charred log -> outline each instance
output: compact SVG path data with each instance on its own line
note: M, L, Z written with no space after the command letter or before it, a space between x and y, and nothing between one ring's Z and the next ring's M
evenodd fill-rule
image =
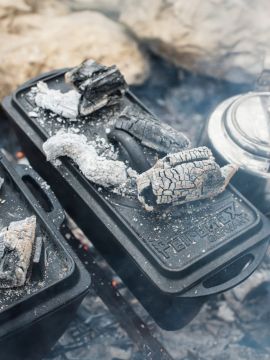
M115 65L108 67L98 64L92 60L88 60L66 73L65 78L66 82L72 84L81 95L79 106L79 114L83 116L88 115L97 110L105 106L109 106L119 102L127 89L126 81L121 73Z
M115 124L115 128L128 132L130 134L140 141L142 145L155 150L161 153L166 154L179 151L184 149L190 146L190 142L188 138L182 133L174 129L168 125L164 123L162 123L146 112L138 111L135 112L129 108L126 108L121 115L117 120Z
M150 169L137 177L138 199L142 203L146 210L153 210L155 206L162 204L178 205L197 200L213 197L224 191L231 178L237 170L237 166L231 164L220 168L209 149L205 147L200 147L173 154L170 154L161 159Z
M23 286L25 283L28 269L30 264L30 260L32 255L32 251L35 239L36 221L36 216L32 216L20 221L11 222L8 227L2 230L0 234L0 288L9 288Z

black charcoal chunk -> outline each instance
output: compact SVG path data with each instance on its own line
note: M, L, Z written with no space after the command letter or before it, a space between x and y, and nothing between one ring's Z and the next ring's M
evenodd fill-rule
M124 77L115 65L109 67L99 64L92 60L87 60L77 67L66 73L65 78L66 82L73 85L81 95L79 106L79 114L83 116L88 115L105 106L113 105L119 102L125 93L128 87Z
M176 152L189 147L190 143L189 139L182 133L159 121L149 114L140 110L136 111L127 107L116 121L115 128L121 130L126 131L140 141L142 145L164 154Z

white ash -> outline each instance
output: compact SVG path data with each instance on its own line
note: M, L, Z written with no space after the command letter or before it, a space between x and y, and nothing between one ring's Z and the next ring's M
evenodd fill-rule
M41 186L41 188L46 190L50 189L50 185L46 182L44 181L40 184Z
M34 111L31 111L28 113L29 117L36 118L38 117L38 113Z
M36 223L36 216L32 216L20 221L11 222L7 228L2 229L0 236L0 287L3 288L9 288L22 286L25 284L27 272L29 266L35 239Z
M46 83L41 81L37 83L36 89L34 89L35 95L34 99L37 106L47 110L49 110L56 114L64 117L69 119L76 120L78 113L78 108L81 95L75 90L71 90L63 94L60 90L49 89Z
M117 160L119 155L119 152L112 143L108 143L105 138L101 137L102 136L97 135L94 140L90 141L88 141L88 144L93 146L95 149L98 155L99 155L106 158L107 159L113 160Z
M93 146L87 142L87 138L83 135L59 132L47 140L43 145L43 149L47 157L47 161L53 161L62 156L69 156L78 166L87 179L104 187L117 186L127 181L127 169L125 164L121 161L107 159L103 156L99 156Z
M114 193L123 196L127 196L136 197L137 195L137 187L136 182L138 175L138 173L133 169L129 167L128 169L127 167L127 173L128 177L127 181L121 184L117 187L116 187L111 191Z
M127 169L127 172L130 178L132 178L137 179L138 175L138 174L135 170L130 167Z

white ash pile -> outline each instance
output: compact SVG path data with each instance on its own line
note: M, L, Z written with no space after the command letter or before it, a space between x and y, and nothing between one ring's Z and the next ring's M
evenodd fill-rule
M35 101L37 106L41 108L47 109L59 115L72 120L76 120L78 113L78 107L79 103L80 95L77 91L71 90L66 93L61 93L60 90L49 89L46 83L40 81L37 85L36 89L33 89L34 94L36 91Z
M87 143L87 138L83 135L79 135L67 133L60 133L52 137L44 143L43 148L48 161L54 161L60 156L69 156L78 166L87 179L94 183L105 187L118 186L127 180L127 169L124 162L116 160L109 160L104 157L98 155L94 147Z

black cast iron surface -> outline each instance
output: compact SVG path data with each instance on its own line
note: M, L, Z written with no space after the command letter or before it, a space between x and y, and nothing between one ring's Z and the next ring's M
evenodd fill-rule
M239 194L231 186L219 197L174 208L165 218L163 212L148 214L142 209L136 198L128 200L111 194L86 181L75 166L66 159L55 171L58 180L52 178L53 168L48 166L41 157L34 159L37 153L34 149L27 152L32 162L50 183L66 208L91 237L98 249L104 254L113 240L116 245L111 247L112 256L123 250L127 255L126 266L130 267L132 262L137 263L140 270L164 294L180 294L186 296L202 296L226 290L246 278L255 268L262 256L263 252L249 254L254 263L247 265L241 276L237 273L222 285L205 286L206 278L213 275L213 271L222 266L267 238L269 234L267 221ZM128 106L130 111L144 115L148 111L129 93L118 105L103 109L72 125L60 118L53 116L47 111L39 110L38 115L30 118L36 106L30 89L38 80L43 79L50 87L64 91L68 88L63 79L64 71L58 71L33 80L13 94L12 98L6 98L2 105L10 117L30 141L30 132L34 131L32 138L37 151L41 151L40 138L45 140L62 128L68 128L86 135L92 142L98 135L106 139L106 127L110 127L110 122L117 118L123 109ZM70 200L73 195L78 197L78 210ZM62 188L65 183L72 188L63 195ZM98 232L94 233L98 222L101 233L108 235L101 238ZM150 162L151 154L145 147L144 151ZM133 292L135 281L128 282ZM89 222L96 224L91 229ZM108 257L108 261L114 266L113 262ZM199 282L203 283L199 286L195 285ZM126 276L125 282L130 281ZM130 257L130 265L127 264Z

